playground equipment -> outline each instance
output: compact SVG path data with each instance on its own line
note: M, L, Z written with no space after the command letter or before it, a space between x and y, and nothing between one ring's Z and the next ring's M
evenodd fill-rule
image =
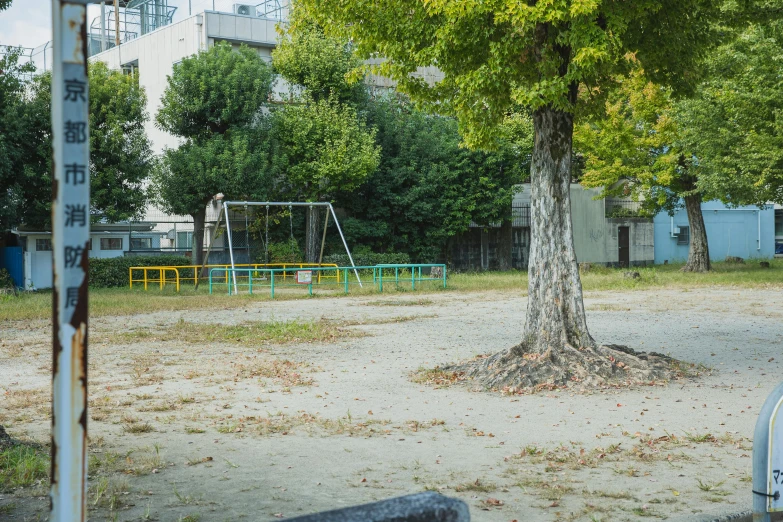
M197 286L198 280L207 278L202 273L203 268L211 269L216 268L221 269L231 268L229 264L215 264L213 265L151 266L145 266L129 267L129 288L133 289L134 283L143 284L146 291L150 284L158 284L160 289L170 284L175 285L176 291L180 292L180 282L192 282ZM327 264L315 265L304 263L265 263L261 264L244 264L234 265L237 267L254 269L265 268L283 269L283 279L293 278L296 269L300 269L318 266L324 267L337 268L337 264ZM336 278L336 282L340 283L340 274L338 271L335 275L323 274L319 273L317 277L319 284L322 279Z
M289 283L287 279L290 269L253 267L249 268L225 267L214 267L209 270L209 293L213 294L218 285L224 284L229 295L238 295L240 287L244 287L248 294L253 294L255 289L268 288L271 299L275 297L276 290L283 286L292 287L307 287L308 294L313 295L313 286L326 287L330 284L342 289L345 294L349 293L350 285L359 283L357 271L371 272L373 284L382 293L385 279L387 285L393 281L396 286L410 282L411 290L416 290L417 286L426 281L442 283L443 288L447 288L446 264L390 264L386 265L339 267L307 267L295 271L295 275ZM357 275L356 282L351 282L351 271ZM328 273L335 275L326 279ZM424 272L429 268L429 274Z
M226 233L231 266L234 292L237 292L236 272L232 271L238 267L235 261L229 214L230 207L242 207L246 210L250 207L266 207L266 241L265 250L268 258L269 208L273 206L289 207L289 220L291 220L290 213L293 207L325 207L328 211L326 218L320 252L318 266L323 266L320 262L322 258L326 236L326 229L328 225L330 214L334 221L343 245L353 268L358 284L362 286L358 270L356 270L354 261L331 203L325 202L261 202L239 201L223 201L220 214L202 266L200 270L202 276L208 265L208 259L220 229L221 222L225 218L226 226ZM195 278L196 289L198 286L199 278ZM293 225L291 221L291 233L293 237Z

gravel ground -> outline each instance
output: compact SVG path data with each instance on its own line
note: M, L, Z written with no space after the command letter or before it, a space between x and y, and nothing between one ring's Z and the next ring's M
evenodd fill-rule
M781 378L783 294L776 290L719 289L587 293L588 323L596 340L663 352L703 367L701 377L634 389L558 390L519 396L470 391L466 386L436 387L411 382L409 373L508 347L519 341L527 299L513 292L413 294L254 303L236 310L142 314L93 320L90 353L92 516L95 520L273 520L430 489L467 501L473 521L695 519L750 509L751 438L758 409ZM44 323L4 324L0 338L0 419L12 436L47 440L50 357L48 325ZM111 336L123 328L143 332L161 330L182 320L223 327L257 320L320 320L360 322L343 328L353 334L327 343L268 344L259 348L225 341L196 345L183 341ZM0 506L14 503L7 520L35 520L48 506L42 487L0 495ZM307 363L284 379L246 373L257 362ZM116 496L96 495L96 485L102 476ZM132 429L148 423L150 431Z

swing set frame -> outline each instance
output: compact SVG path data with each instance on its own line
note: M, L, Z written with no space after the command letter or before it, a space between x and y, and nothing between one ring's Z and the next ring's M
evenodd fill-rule
M230 222L228 218L229 207L266 207L268 212L269 207L276 206L291 207L326 207L328 211L322 240L321 251L319 258L319 265L322 258L327 226L329 215L331 215L334 221L360 287L363 287L359 274L348 246L332 204L327 202L265 202L243 201L223 201L216 225L202 265L200 271L203 272L206 268L211 250L217 236L222 218L225 218L228 243L234 287L234 295L238 293L236 278L235 265ZM267 220L267 235L266 240L268 243L268 217ZM198 278L196 278L196 284L198 284Z

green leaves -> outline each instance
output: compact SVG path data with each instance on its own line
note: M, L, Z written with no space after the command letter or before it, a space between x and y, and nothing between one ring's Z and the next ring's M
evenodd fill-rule
M109 221L117 221L140 216L147 202L143 184L150 172L152 156L143 126L147 118L144 108L147 99L135 76L125 75L118 71L110 71L104 63L90 63L89 76L90 87L91 209L93 214ZM35 71L31 65L18 65L18 57L12 53L0 62L0 67L6 74L0 75L0 187L0 228L5 229L22 223L39 227L48 226L50 219L51 183L51 74L44 73L24 82L25 76Z
M296 6L305 12L300 18L317 21L330 35L350 37L358 56L363 59L384 58L373 69L398 82L399 87L428 109L456 116L467 144L475 145L491 143L500 122L519 104L533 110L546 106L572 112L576 106L575 87L579 85L600 86L628 67L626 55L632 52L654 81L671 86L676 90L689 90L696 79L696 65L705 49L716 42L715 23L722 16L721 3L708 0L645 0L630 2L618 0L564 0L528 3L511 0L472 1L460 0L395 0L327 2L323 0L302 0ZM444 77L435 84L427 84L416 74L421 67L438 67Z
M206 139L212 134L225 132L233 126L249 125L256 118L261 107L268 100L272 82L272 71L257 52L244 45L235 50L227 42L219 42L207 51L202 52L175 65L173 74L168 77L168 85L163 95L161 109L155 119L160 128L178 136L195 140Z
M320 28L303 20L296 20L296 10L294 10L294 18L291 22L295 28L283 33L272 55L275 70L293 86L303 86L309 97L317 101L332 99L341 103L355 104L363 102L366 98L366 86L360 81L347 82L346 76L353 70L360 67L361 63L352 53L348 45L342 40L325 36Z
M706 77L695 98L678 103L676 115L682 126L682 140L699 160L699 189L730 204L764 204L771 201L783 202L783 80L780 73L783 68L783 34L778 23L767 26L755 26L738 35L735 40L717 49L706 62Z
M277 192L287 198L317 201L332 199L337 192L350 192L378 167L380 151L375 144L375 133L359 120L354 109L329 99L324 99L317 101L304 98L301 103L283 106L272 113L269 128L270 150L270 170L277 183Z

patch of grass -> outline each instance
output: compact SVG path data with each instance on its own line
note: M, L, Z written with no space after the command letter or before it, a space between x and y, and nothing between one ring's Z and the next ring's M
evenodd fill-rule
M271 321L247 322L236 325L224 325L205 323L194 323L181 320L160 330L144 330L126 331L97 334L103 342L113 343L162 342L175 341L200 345L219 343L250 345L256 346L260 344L273 343L279 344L301 342L332 342L340 338L354 335L350 331L342 329L339 323L323 319L315 321Z
M601 290L664 288L692 288L716 286L748 288L781 288L783 281L780 276L783 260L773 258L770 262L771 269L764 269L754 262L743 264L712 263L712 271L704 274L680 272L681 264L659 265L633 268L642 275L638 280L623 277L624 269L596 267L581 276L583 288L588 291ZM178 294L171 284L162 290L151 290L120 288L90 289L90 317L131 315L143 312L234 309L246 306L250 303L269 300L268 295L209 295L207 285L201 285L198 291L184 284ZM527 273L518 271L509 272L449 273L448 290L465 292L506 291L524 293L527 288ZM47 291L23 293L13 300L13 306L0 306L0 321L24 321L49 318L51 314L51 293ZM366 284L364 289L352 288L348 297L377 294L377 290ZM432 284L423 284L419 292L442 292L443 288L436 282ZM280 292L275 300L308 298L301 293L291 294ZM384 285L384 293L411 293L401 288Z
M147 433L155 431L153 426L147 422L141 422L127 415L123 417L123 429L126 433L137 434L143 433Z
M697 479L699 489L705 492L711 492L716 490L726 482L722 481L716 483L714 482L704 482L703 483L701 479Z
M309 363L275 359L261 360L257 360L248 356L248 363L238 363L234 366L236 377L245 378L259 377L272 379L279 384L285 387L300 386L308 386L314 384L313 379L303 375L303 371L310 368Z
M473 482L465 482L454 487L455 491L460 492L466 492L466 491L487 493L495 491L498 489L494 483L482 481L481 479L477 479Z
M426 298L418 298L420 299L410 300L409 299L403 300L381 300L369 301L365 303L365 305L372 306L426 306L434 304L433 300Z
M10 515L16 508L16 504L12 502L11 503L0 505L0 514L5 515Z
M123 496L129 492L129 485L128 480L123 477L100 477L94 485L90 489L88 496L91 500L92 506L107 508L112 511L124 505Z
M440 388L447 387L468 380L464 372L446 371L439 367L429 369L421 367L410 374L410 379L413 383L431 385Z
M205 433L205 430L201 428L186 426L185 428L185 432L189 434L198 434Z
M30 487L48 479L50 460L48 450L38 444L17 443L0 450L0 493L23 487Z

